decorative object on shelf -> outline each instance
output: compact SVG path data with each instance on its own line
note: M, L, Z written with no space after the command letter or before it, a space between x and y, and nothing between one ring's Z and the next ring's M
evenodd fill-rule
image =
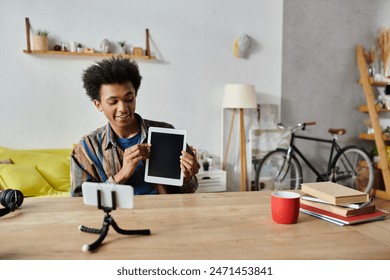
M204 171L208 171L210 166L213 166L213 159L210 155L209 157L204 157L203 162L203 167Z
M251 108L256 109L257 107L256 94L254 85L242 84L226 84L225 89L222 107L234 109L231 122L228 140L226 148L223 159L223 169L227 168L226 167L227 156L229 149L231 135L234 122L234 117L237 109L239 109L240 123L240 154L241 176L241 185L240 190L242 191L249 190L248 183L247 167L246 150L245 131L244 116L244 109L248 109Z
M376 51L375 47L373 47L369 50L365 50L364 53L364 54L368 68L368 73L370 77L373 77L375 73L374 72L373 64L374 64L376 57Z
M377 102L383 109L390 110L390 87L388 84L387 86L379 89L378 90L379 93Z
M57 44L55 46L54 44L53 50L56 51L61 51L61 46Z
M100 44L100 46L101 52L106 54L107 53L111 53L111 45L109 41L110 40L105 39L104 38Z
M235 57L241 58L245 58L247 56L251 43L251 39L248 35L244 34L243 34L239 36L234 42L233 52Z
M377 44L380 52L381 60L383 65L384 77L387 78L388 76L388 66L390 55L390 28L386 28L382 27L379 31L377 38Z
M76 42L71 41L68 45L69 45L69 48L70 52L74 52L73 53L77 51L77 46Z
M122 54L126 54L126 42L124 41L119 41L118 43L121 49L120 48L120 53Z
M134 47L133 50L133 55L136 56L142 56L143 54L143 49L140 47Z
M385 95L389 95L390 97L390 84L387 84L385 88Z
M209 160L204 160L203 163L203 169L204 171L208 171L209 169L209 165L210 165L208 161Z
M373 132L372 124L370 119L364 119L364 123L367 127L367 134L373 134L374 130Z
M385 126L387 127L383 130L383 134L388 137L390 136L390 126ZM389 149L387 149L387 152L389 152ZM389 157L389 154L388 155Z
M390 110L390 92L388 91L386 91L385 87L383 90L384 96L384 100L383 98L384 104L384 108L388 110Z
M38 29L38 31L33 36L33 49L43 51L48 50L48 36L49 32L46 30Z
M66 52L67 52L67 47L66 44L67 46L66 42L61 42L61 51Z
M83 51L85 53L95 53L95 52L94 48L84 48Z
M84 50L80 42L79 44L78 42L77 47L77 52L79 53L83 53Z

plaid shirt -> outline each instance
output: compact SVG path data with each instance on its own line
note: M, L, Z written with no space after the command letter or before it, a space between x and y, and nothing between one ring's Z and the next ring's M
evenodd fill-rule
M115 183L113 176L119 172L122 167L123 159L123 151L118 145L115 134L109 124L98 129L83 137L77 145L73 149L71 157L71 196L82 196L81 186L83 182L100 182ZM154 185L158 193L191 193L196 191L199 183L194 175L189 182L180 187L155 184ZM140 122L141 132L141 143L145 143L147 139L147 134L148 128L152 126L157 127L173 128L173 126L167 123L154 121L143 119L137 114L135 115ZM187 151L193 155L192 151L187 144Z

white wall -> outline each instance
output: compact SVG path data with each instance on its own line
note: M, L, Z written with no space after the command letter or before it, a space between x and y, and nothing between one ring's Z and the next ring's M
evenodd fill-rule
M0 37L2 49L0 53L0 134L0 146L15 148L55 148L70 147L84 134L106 123L105 118L97 112L85 94L81 82L81 72L95 60L100 58L57 56L39 56L23 54L22 50L26 49L25 28L25 17L29 17L33 29L44 28L50 31L50 46L63 41L76 41L98 49L102 39L106 38L114 42L124 40L132 46L145 46L145 28L150 28L151 48L159 60L151 62L139 61L141 74L143 79L138 98L138 112L145 118L168 121L178 128L188 129L189 143L215 156L220 157L221 106L224 84L229 83L250 83L255 85L259 99L264 103L280 103L281 87L282 26L283 0L243 0L239 1L205 0L188 1L178 0L155 1L151 0L134 1L116 0L109 1L45 0L0 0ZM242 33L248 34L253 40L251 53L248 59L236 59L232 52L234 39Z

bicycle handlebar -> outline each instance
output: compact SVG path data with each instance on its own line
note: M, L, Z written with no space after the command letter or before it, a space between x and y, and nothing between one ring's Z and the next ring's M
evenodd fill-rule
M307 126L316 125L316 122L315 121L311 121L311 122L298 123L295 127L291 128L288 129L290 129L292 133L294 133L299 130L305 130L306 125ZM281 122L280 124L279 122L278 127L282 129L287 129L287 127L285 127Z
M306 126L314 125L317 123L315 122L306 122L302 124L298 124L297 128L298 127L301 127L301 130L305 130Z

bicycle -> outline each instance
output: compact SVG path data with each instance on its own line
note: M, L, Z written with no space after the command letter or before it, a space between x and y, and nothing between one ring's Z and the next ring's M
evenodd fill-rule
M302 168L298 158L304 161L312 172L317 176L317 182L324 181L331 181L358 190L369 193L373 185L374 179L374 168L370 155L363 149L356 146L347 146L343 148L337 143L338 136L346 133L346 129L334 129L330 128L328 131L331 135L333 139L327 139L298 135L295 133L305 130L306 126L315 125L315 122L298 123L295 127L287 128L281 124L277 125L282 129L286 129L288 133L282 141L286 142L286 147L280 147L266 154L257 166L255 180L255 186L254 190L262 190L266 189L273 190L278 190L287 189L296 190L300 189L303 181L302 172ZM327 168L322 174L303 154L295 144L296 139L327 143L331 144Z

